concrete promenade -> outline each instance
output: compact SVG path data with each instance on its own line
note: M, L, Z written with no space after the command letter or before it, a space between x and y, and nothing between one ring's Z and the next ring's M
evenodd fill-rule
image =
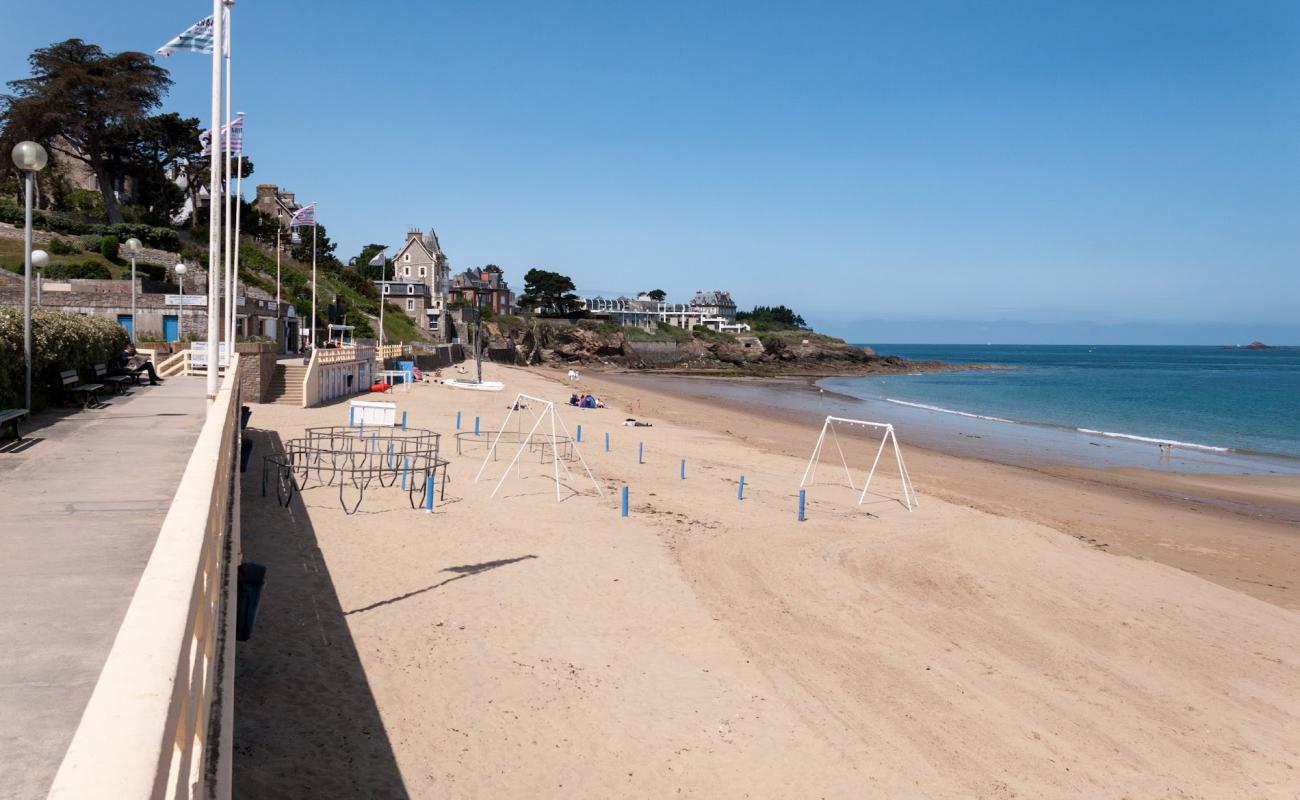
M0 798L44 798L83 712L152 549L205 417L204 379L176 377L159 386L132 387L126 396L103 395L106 406L63 416L40 414L25 434L36 441L27 448L0 452L0 609L0 759Z

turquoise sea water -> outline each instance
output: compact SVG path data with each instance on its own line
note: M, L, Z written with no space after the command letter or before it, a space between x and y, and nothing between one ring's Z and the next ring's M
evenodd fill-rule
M1214 347L941 345L870 344L879 352L917 360L1006 365L1008 369L878 377L830 378L818 382L828 390L934 414L967 415L1081 431L1092 436L1141 442L1172 442L1182 451L1258 453L1300 458L1300 347L1269 350L1224 349Z

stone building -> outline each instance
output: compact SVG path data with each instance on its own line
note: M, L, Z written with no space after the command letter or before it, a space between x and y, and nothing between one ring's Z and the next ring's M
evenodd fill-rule
M501 272L487 270L469 269L462 273L458 273L451 278L449 293L450 302L463 301L474 307L489 309L497 314L508 314L512 306L512 294Z
M436 341L446 341L447 333L446 307L449 289L449 261L441 249L435 230L431 229L427 234L416 228L410 228L405 240L394 256L392 281L376 282L387 297L397 295L410 317ZM425 298L422 305L419 297Z
M259 211L278 220L282 228L288 229L294 213L302 207L295 201L295 193L281 190L276 184L257 184L256 189L256 195L253 206Z
M622 297L612 299L593 297L581 301L583 308L595 316L603 316L621 325L653 330L659 322L690 330L698 326L716 331L733 333L749 331L750 327L744 323L736 323L736 306L729 293L724 291L697 292L689 303L673 303L654 300L645 294L633 299Z

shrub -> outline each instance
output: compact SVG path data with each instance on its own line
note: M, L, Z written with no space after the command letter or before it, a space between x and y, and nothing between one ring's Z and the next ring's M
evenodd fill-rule
M155 281L165 281L167 278L167 272L166 267L156 264L150 264L137 262L136 268L137 274Z
M50 253L56 255L68 255L77 251L73 244L57 237L52 237L47 246Z
M45 274L48 279L110 279L112 275L110 270L100 262L91 260L79 263L52 264L46 269Z
M88 252L100 252L102 237L98 235L84 235L80 237L81 247Z
M36 307L32 314L33 346L33 381L34 403L39 406L50 405L61 388L58 381L60 371L74 368L84 375L89 374L95 364L111 362L126 346L128 339L125 329L111 320ZM22 313L20 308L0 308L0 407L13 407L21 405L24 385L23 364Z
M120 245L119 239L114 235L104 235L101 240L99 249L101 254L107 259L111 261L116 261L118 257Z

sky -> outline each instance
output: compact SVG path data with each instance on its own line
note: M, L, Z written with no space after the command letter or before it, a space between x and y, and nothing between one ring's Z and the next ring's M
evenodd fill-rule
M533 266L570 275L584 294L663 289L680 302L696 290L729 289L739 306L786 304L819 329L862 342L1240 343L1262 338L1300 343L1300 3L812 2L335 2L292 3L240 0L234 8L234 105L247 114L247 148L257 170L250 183L273 182L317 206L345 261L368 242L399 245L408 226L435 227L454 270L496 262L517 291ZM22 78L30 50L72 36L108 49L151 51L211 10L210 2L139 0L130 4L51 0L34 13L7 15L0 29L0 78ZM210 61L181 52L162 61L176 82L164 108L208 120Z

